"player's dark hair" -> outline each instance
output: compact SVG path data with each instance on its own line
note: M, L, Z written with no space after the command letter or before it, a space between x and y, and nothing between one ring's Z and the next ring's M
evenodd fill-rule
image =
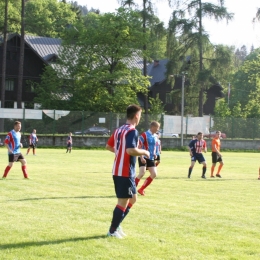
M21 124L21 122L19 121L15 121L14 123L14 127L15 126L19 124Z
M203 132L198 132L197 136L198 135L201 135L202 133Z
M127 112L126 110L127 114L127 119L133 119L135 117L136 113L137 113L143 109L139 106L134 104L131 104L133 105L129 105L127 108Z

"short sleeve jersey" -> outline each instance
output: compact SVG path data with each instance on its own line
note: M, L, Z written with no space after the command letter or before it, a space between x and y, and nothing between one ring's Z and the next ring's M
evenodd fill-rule
M156 155L160 155L161 145L161 141L157 136L157 140L156 151Z
M125 124L118 128L109 139L107 143L109 146L114 148L115 152L115 158L113 167L112 172L112 174L116 176L127 177L135 177L135 172L136 156L131 156L125 151L129 148L136 148L138 144L138 132L133 125Z
M13 154L17 154L20 153L20 147L21 133L19 132L15 132L17 131L14 130L10 131L7 135L5 139L5 145L6 143L13 152ZM8 150L8 154L10 154L9 152Z
M69 136L67 138L67 144L72 144L72 138L73 137Z
M142 133L139 139L141 145L143 149L144 149L150 152L150 158L147 159L154 160L154 156L157 154L158 144L158 138L157 134L154 134L149 130L143 133Z
M200 154L202 153L202 149L206 148L206 141L202 139L203 140L194 139L196 140L192 140L189 144L189 146L191 150L193 155Z
M31 133L30 138L32 144L35 144L37 139L37 135L35 133Z
M212 152L216 152L215 146L219 152L220 150L220 148L221 144L219 138L214 138L212 141Z

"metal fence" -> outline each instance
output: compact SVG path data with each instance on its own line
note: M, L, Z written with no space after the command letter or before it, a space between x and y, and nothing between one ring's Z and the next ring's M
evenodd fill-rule
M2 118L0 113L0 127L2 124L2 129L0 132L6 133L13 128L13 123L16 119L22 122L22 134L31 133L32 129L36 129L38 134L47 134L52 135L72 133L82 135L87 134L87 130L92 127L97 127L111 133L119 126L125 123L126 119L125 114L117 113L108 113L85 111L68 111L42 110L41 119L27 119L25 110L20 114L24 115L19 117L12 116L12 118ZM260 139L260 119L256 118L227 118L211 117L207 116L205 119L205 124L201 123L201 118L189 117L183 117L184 127L183 131L184 137L195 134L199 131L201 131L205 134L215 130L219 130L226 134L227 138L233 139L235 138L256 139ZM161 137L172 137L169 134L173 133L180 134L181 116L176 116L173 120L168 118L175 116L164 115L164 114L155 115L151 114L147 115L143 114L140 122L137 128L139 132L146 131L149 127L149 123L154 120L160 122L163 135ZM195 128L193 124L197 124Z

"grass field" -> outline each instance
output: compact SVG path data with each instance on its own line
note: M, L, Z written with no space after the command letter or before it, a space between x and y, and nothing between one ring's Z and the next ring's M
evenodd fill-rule
M223 153L225 162L222 172L223 179L201 179L201 166L197 164L193 171L191 179L187 179L187 173L190 162L188 152L178 152L168 151L162 153L162 162L158 168L159 176L148 188L144 197L139 196L137 202L123 223L123 227L128 236L122 240L106 237L112 214L116 201L111 175L113 154L107 151L85 150L75 150L70 154L66 154L64 149L37 149L37 156L27 155L28 169L31 180L24 180L20 167L20 163L16 163L10 172L7 179L0 182L0 217L1 221L0 258L4 260L71 259L143 259L147 260L166 259L260 259L260 181L258 181L259 153ZM6 148L0 148L0 167L2 173L7 164ZM207 177L209 176L211 156L209 152L206 156L208 163Z

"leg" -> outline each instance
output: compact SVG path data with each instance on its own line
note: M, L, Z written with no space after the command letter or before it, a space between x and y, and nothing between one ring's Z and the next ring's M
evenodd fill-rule
M206 179L205 173L206 175L206 171L207 167L206 169L207 166L205 161L201 163L203 164L202 172L202 176L201 177L205 179Z
M20 163L21 161L23 176L24 174L24 178L28 179L28 174L26 164L26 160L24 159L19 159Z
M139 173L137 177L135 179L135 183L137 188L139 182L144 175L145 175L146 167L147 166L140 166L139 169Z
M13 165L13 162L9 162L8 166L6 167L4 173L2 177L4 180L6 178L9 172Z
M192 160L191 165L189 168L188 174L188 178L190 178L193 168L196 162L197 161L193 161Z
M258 180L260 180L260 166L259 169L259 175Z
M26 156L27 155L28 155L30 151L30 146L27 150Z
M214 171L216 164L217 163L212 163L211 170L211 177L214 177Z
M141 193L139 194L144 195L144 191L146 187L150 185L154 178L156 178L157 174L157 168L155 167L149 167L148 169L150 173L150 176L147 178L142 186L138 191L138 193Z

